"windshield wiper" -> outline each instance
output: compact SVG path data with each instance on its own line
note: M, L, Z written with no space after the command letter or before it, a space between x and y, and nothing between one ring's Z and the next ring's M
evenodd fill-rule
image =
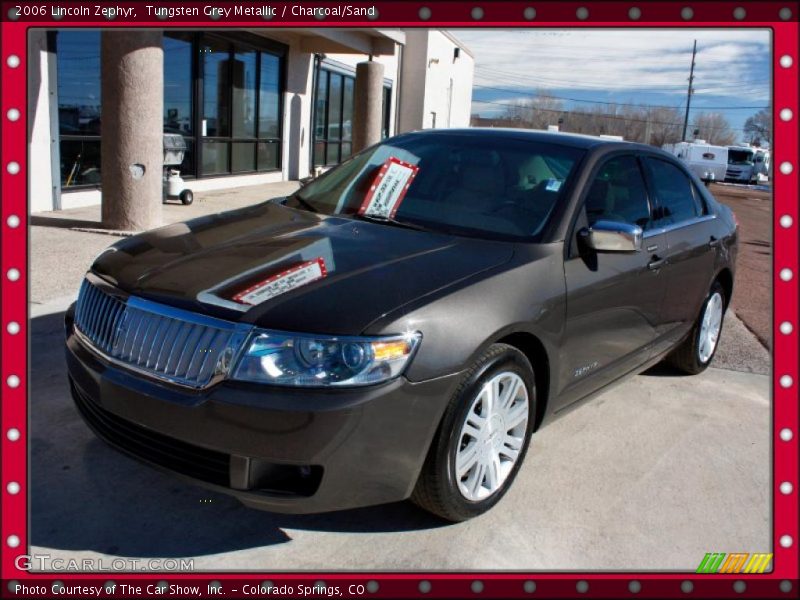
M399 221L393 218L377 215L363 214L361 215L355 215L357 218L371 222L383 224L387 224L410 229L420 231L429 231L424 227L417 224L404 221Z

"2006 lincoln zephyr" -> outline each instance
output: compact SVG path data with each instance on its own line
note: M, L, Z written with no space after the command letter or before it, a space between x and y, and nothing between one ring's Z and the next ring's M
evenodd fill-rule
M356 155L286 198L161 228L121 241L97 257L66 320L69 377L74 399L84 419L102 439L137 458L234 495L248 506L287 512L317 512L411 499L448 520L464 520L486 511L500 500L518 473L533 432L551 414L665 358L686 373L700 373L713 358L733 286L737 221L681 163L653 147L596 138L519 130L471 129L420 132L397 136Z

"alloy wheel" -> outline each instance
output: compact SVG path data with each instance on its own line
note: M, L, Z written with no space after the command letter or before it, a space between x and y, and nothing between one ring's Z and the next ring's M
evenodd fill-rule
M721 295L716 291L707 302L701 323L700 333L698 339L698 355L699 361L703 364L707 363L713 354L719 338L721 327L723 312L723 303Z
M460 493L468 500L477 502L485 499L499 490L508 477L519 457L525 441L529 409L529 399L527 387L521 377L514 372L504 371L495 375L485 382L471 404L461 428L455 459L455 473Z

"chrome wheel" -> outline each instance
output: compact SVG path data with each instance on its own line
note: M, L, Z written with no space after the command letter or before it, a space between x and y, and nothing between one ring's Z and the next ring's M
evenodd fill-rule
M467 499L475 502L483 500L499 490L511 472L524 445L528 422L529 400L527 387L520 376L510 371L505 371L495 375L484 384L472 402L460 432L455 461L455 473L460 493Z
M702 318L700 332L698 338L698 358L700 363L704 364L708 362L713 354L719 338L721 327L723 312L723 302L721 294L716 291L710 298L707 303Z

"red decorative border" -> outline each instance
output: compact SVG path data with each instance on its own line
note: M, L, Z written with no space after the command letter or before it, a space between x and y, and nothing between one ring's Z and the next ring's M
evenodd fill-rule
M257 17L224 20L224 27L346 26L441 27L556 27L771 27L773 32L774 200L774 292L773 451L774 569L768 575L702 576L691 573L585 573L533 574L490 573L346 574L253 574L234 573L125 575L109 572L107 577L63 573L38 575L15 569L14 560L28 548L27 363L28 212L27 203L27 32L30 27L128 26L189 27L223 26L221 21L205 16L166 21L137 15L136 19L89 17L18 17L12 21L7 16L14 6L35 4L1 2L2 66L1 162L2 206L1 238L2 356L2 408L1 467L2 588L0 592L5 598L9 580L50 586L55 580L67 584L102 585L111 578L118 584L133 580L145 587L158 581L205 586L214 580L224 585L227 598L239 596L230 590L269 579L276 585L312 586L320 580L342 587L346 598L348 585L364 585L368 596L392 598L428 597L447 598L480 597L611 597L780 598L798 597L798 332L798 117L798 2L702 2L687 0L676 2L511 2L414 1L354 2L353 6L377 6L378 19L327 17L323 19L290 16L268 20ZM291 11L292 2L242 2L253 6L266 4ZM9 494L5 486L11 481L20 483L19 493ZM93 3L61 1L48 4L76 7ZM779 491L781 482L791 482L794 491L787 495ZM143 3L113 2L120 7L141 9ZM789 108L793 116L787 121L780 120L780 110ZM181 7L187 2L165 2L158 6ZM11 108L19 111L19 119L8 118ZM309 6L332 6L324 2L309 2ZM788 19L781 12L782 8L792 11ZM17 546L8 543L16 535ZM11 163L19 165L12 174Z

